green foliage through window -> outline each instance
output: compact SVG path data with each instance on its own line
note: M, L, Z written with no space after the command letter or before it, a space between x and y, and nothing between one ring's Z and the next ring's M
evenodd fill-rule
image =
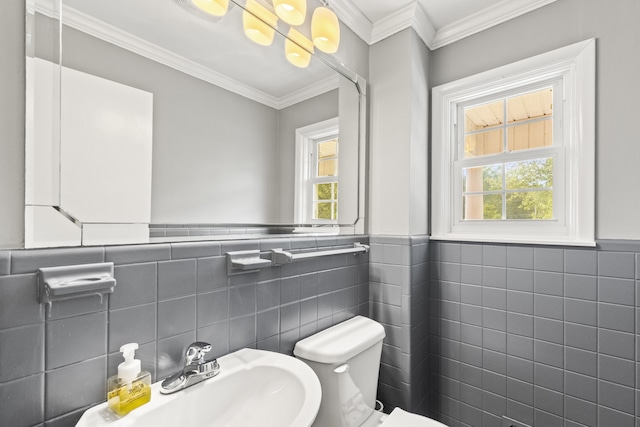
M539 220L553 219L553 158L546 158L524 161L490 165L463 169L463 205L464 219L474 219L495 220L506 219Z
M337 206L338 198L338 182L329 182L331 183L314 184L314 219L333 220L337 220L338 210Z

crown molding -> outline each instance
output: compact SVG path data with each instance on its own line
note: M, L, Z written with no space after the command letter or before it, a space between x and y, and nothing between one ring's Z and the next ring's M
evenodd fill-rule
M285 96L278 98L263 92L204 66L174 53L76 10L68 7L63 7L63 13L65 25L152 60L189 75L270 107L278 110L313 97L338 87L339 80L337 75L321 81ZM40 2L35 7L35 11L50 17L55 17L59 14L54 12L51 4L44 6Z
M488 8L438 29L432 23L423 7L422 2L418 0L381 20L371 23L350 0L332 0L331 5L336 11L341 21L350 28L364 41L370 45L409 27L413 27L419 36L431 50L434 50L522 15L556 1L557 0L504 0Z
M351 0L333 0L328 4L335 11L339 18L339 20L352 30L355 34L368 44L371 44L373 25L365 15L355 6Z
M312 85L299 90L278 99L277 109L282 109L322 94L335 89L339 88L340 77L336 74L329 77L323 80L321 80Z
M452 43L512 19L554 2L557 0L504 0L496 4L481 11L438 29L435 36L431 49L434 50Z
M413 27L418 35L429 48L429 49L433 50L432 46L436 35L436 29L432 22L425 11L420 1L418 1L417 4L416 11L413 23Z
M416 3L413 2L380 20L374 23L370 41L369 44L374 44L396 33L412 26L416 12Z

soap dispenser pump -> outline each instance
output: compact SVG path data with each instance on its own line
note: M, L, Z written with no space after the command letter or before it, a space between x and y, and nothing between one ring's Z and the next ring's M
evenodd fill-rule
M134 409L150 401L151 395L151 373L141 370L141 364L140 360L134 359L135 351L138 347L138 343L130 343L122 346L120 349L123 355L125 361L118 365L118 374L109 378L107 395L108 405L110 409L120 416L124 416Z

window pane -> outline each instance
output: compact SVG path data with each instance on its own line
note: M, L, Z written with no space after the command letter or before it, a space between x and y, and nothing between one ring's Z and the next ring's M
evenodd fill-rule
M507 100L507 108L508 124L515 123L520 121L533 119L550 116L552 115L553 103L553 93L552 88L546 88L541 90L517 96Z
M470 220L497 220L502 219L502 194L486 194L484 195L471 195L463 196L463 219Z
M337 176L337 162L336 158L331 160L320 160L318 163L318 177Z
M465 135L465 152L464 157L467 158L503 153L503 134L504 130L502 128L493 130Z
M332 190L332 183L324 183L322 184L314 184L314 200L331 200L333 191Z
M513 190L535 188L553 188L553 158L546 158L544 159L538 159L519 162L513 162L505 164L506 182L507 190Z
M338 198L338 182L334 182L336 183L333 183L333 199L337 200Z
M329 220L336 219L332 215L333 211L337 213L337 207L335 207L336 203L328 202L321 202L319 203L314 203L314 219L322 219Z
M318 143L318 159L324 159L337 156L337 147L338 141L336 140L327 141Z
M553 123L552 119L544 119L546 120L531 122L513 126L508 128L508 147L509 151L515 151L550 146L553 144Z
M506 195L506 201L507 219L553 219L553 196L552 191L533 191L529 192L510 193Z
M490 103L470 108L464 108L465 120L465 132L476 131L496 126L500 126L504 124L504 101L500 100L500 101Z
M502 164L497 164L495 165L482 166L471 168L467 168L463 169L463 192L497 191L502 190Z

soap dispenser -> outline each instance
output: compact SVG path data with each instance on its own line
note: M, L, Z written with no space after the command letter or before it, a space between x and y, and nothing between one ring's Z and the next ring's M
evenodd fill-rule
M130 343L122 346L120 349L123 355L125 361L118 365L118 374L109 378L107 395L108 405L110 409L120 416L124 416L134 409L150 401L151 395L151 373L141 370L141 364L140 360L134 359L135 350L139 348L137 343Z

